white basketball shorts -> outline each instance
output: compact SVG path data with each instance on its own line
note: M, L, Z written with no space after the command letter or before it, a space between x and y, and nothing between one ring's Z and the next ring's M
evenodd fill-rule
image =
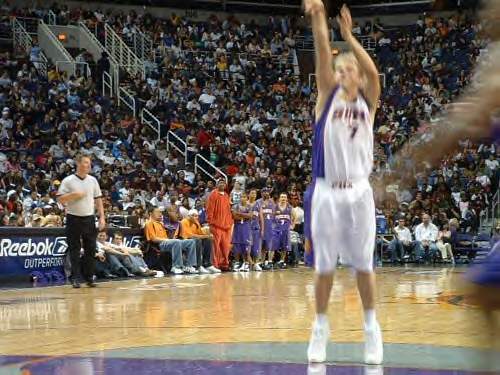
M373 258L376 234L375 204L374 203L373 192L368 180L360 180L352 183L352 187L342 188L335 188L320 177L316 182L312 198L311 209L311 233L315 262L315 271L320 274L331 273L336 269L338 256L342 259L342 263L349 265L358 271L368 272L373 270Z

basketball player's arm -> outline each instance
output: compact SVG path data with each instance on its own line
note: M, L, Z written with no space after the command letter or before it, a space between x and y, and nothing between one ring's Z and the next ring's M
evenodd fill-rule
M328 98L335 85L335 78L333 68L333 59L326 16L326 11L322 0L304 0L304 12L310 17L311 21L314 40L315 56L315 65L316 83L318 91L318 95L316 107L316 116L318 117L322 112Z
M361 70L367 80L363 92L369 102L370 110L373 117L377 107L377 103L380 97L381 89L378 69L370 56L355 37L352 33L352 20L350 12L346 5L344 5L341 10L337 20L340 26L342 36L349 45L359 64Z
M232 215L234 220L239 220L240 218L240 213L236 210L231 210Z
M262 207L260 207L259 212L259 216L260 226L261 234L263 233L264 229L264 216Z
M241 212L236 210L232 210L232 214L234 219L237 220L246 220L251 219L252 215L253 214L249 214Z

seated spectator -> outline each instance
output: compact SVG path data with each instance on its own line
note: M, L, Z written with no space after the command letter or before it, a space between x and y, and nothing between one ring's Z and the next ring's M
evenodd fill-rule
M143 276L154 276L158 273L156 271L150 270L144 261L143 257L143 253L140 248L136 247L134 248L128 247L123 244L123 234L118 231L113 234L113 239L110 245L112 247L116 250L122 253L124 257L128 257L130 261L125 264L129 270L131 272L136 275Z
M105 254L105 264L102 264L98 267L101 273L105 277L109 277L109 273L116 275L127 277L134 277L134 275L128 270L132 267L130 259L122 252L118 250L107 241L107 235L106 231L100 231L97 236L97 252ZM99 261L102 257L98 258Z
M436 244L438 248L441 253L442 259L445 261L449 260L453 264L455 264L454 256L453 254L451 242L451 232L449 228L449 224L447 223L443 225L443 229L439 231Z
M175 274L181 274L185 272L189 274L196 274L199 272L194 267L196 264L196 244L194 240L186 239L187 240L172 239L168 238L167 231L162 221L162 214L159 208L153 207L150 211L150 219L145 223L144 231L146 240L159 245L160 251L163 252L168 252L172 254L172 264L171 272ZM184 267L182 254L183 250L187 253L186 267Z
M416 226L415 231L415 247L417 262L420 262L425 259L427 261L436 256L438 249L436 244L438 236L438 229L431 221L430 217L426 212L422 216L422 223Z
M40 224L43 222L44 218L42 215L38 214L34 214L32 217L31 224L32 227L39 227L43 226Z
M49 208L51 209L47 209L47 214L42 220L42 221L40 225L42 227L62 227L62 220L60 216L55 214L55 212L53 208Z
M199 214L197 209L193 209L189 211L188 216L181 221L178 235L183 239L194 239L196 242L196 247L197 263L200 274L215 273L220 273L221 271L212 265L211 255L212 257L212 243L213 237L208 231L204 231L199 222Z
M103 245L105 245L107 239L107 235L105 231L100 231L97 236L97 245L95 259L96 257L95 269L95 273L98 278L108 278L112 279L118 277L112 273L111 266L110 262L107 261L106 253Z
M2 214L0 218L0 226L10 226L10 219L8 214Z
M405 225L405 219L401 217L398 221L398 226L394 227L393 231L395 235L393 240L389 244L388 248L391 254L391 261L394 263L398 262L402 262L406 255L407 254L411 254L413 246L412 236L410 231Z

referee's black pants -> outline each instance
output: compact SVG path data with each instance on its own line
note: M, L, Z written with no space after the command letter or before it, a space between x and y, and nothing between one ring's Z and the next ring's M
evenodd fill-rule
M82 280L82 273L84 279L88 281L92 280L95 270L96 239L97 235L97 229L95 223L95 216L87 216L81 217L68 214L66 218L66 233L68 249L71 263L71 271L73 280ZM80 257L81 248L84 248L84 254L81 260Z

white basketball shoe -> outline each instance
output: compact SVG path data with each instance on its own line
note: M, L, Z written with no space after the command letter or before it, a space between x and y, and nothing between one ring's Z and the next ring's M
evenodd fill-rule
M365 328L365 351L364 355L365 363L371 365L380 365L383 360L383 342L382 335L380 327L377 322L373 329L367 330Z
M316 318L313 326L307 352L308 360L310 362L324 362L326 359L326 350L329 339L330 333L330 328L327 319L320 323Z

